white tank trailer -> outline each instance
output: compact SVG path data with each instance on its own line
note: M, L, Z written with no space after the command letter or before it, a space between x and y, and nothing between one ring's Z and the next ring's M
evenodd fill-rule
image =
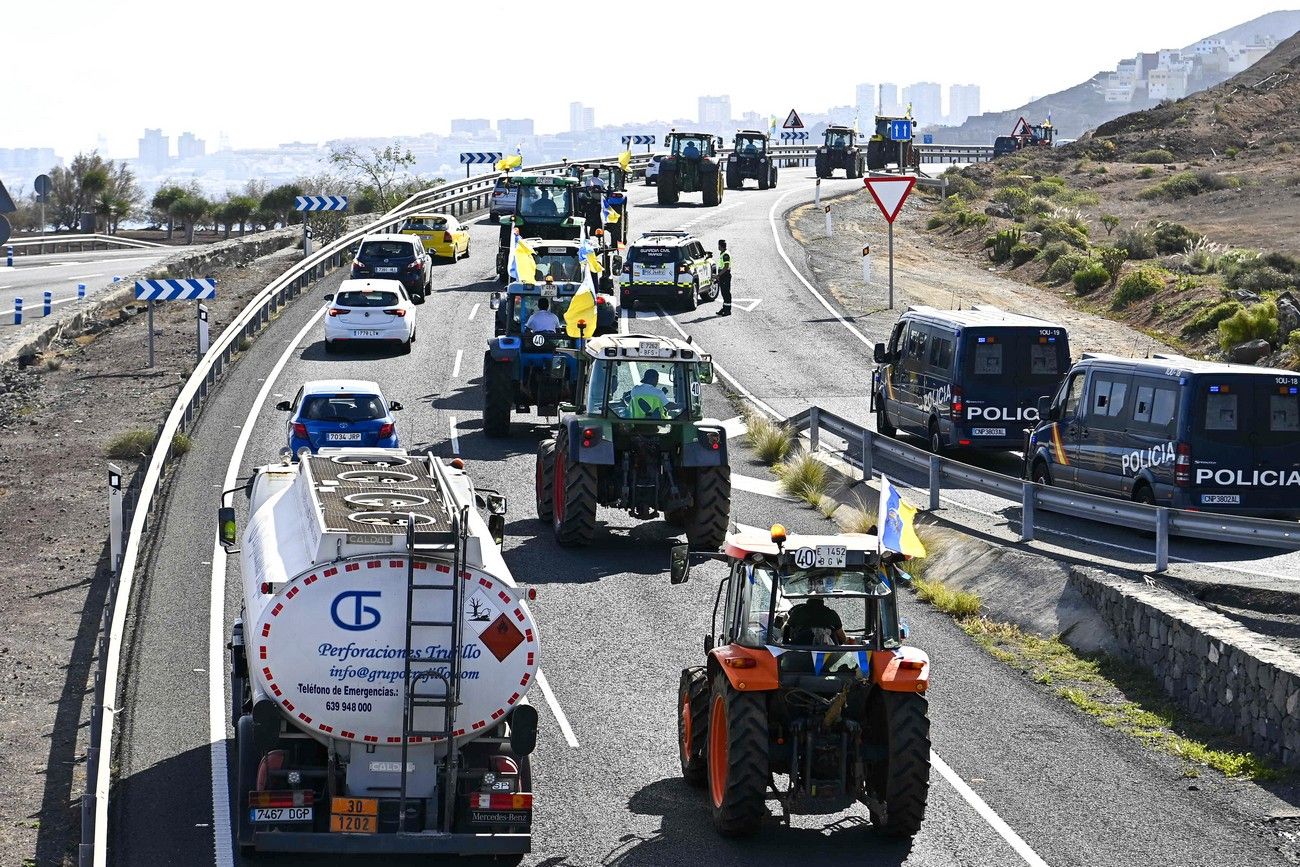
M232 801L241 851L495 855L511 861L529 851L533 800L529 759L536 740L537 711L525 701L539 665L539 636L523 590L516 585L500 553L506 501L494 492L477 491L459 463L392 450L332 450L256 470L246 486L250 516L239 547L244 607L231 636L231 694L238 760ZM232 548L237 537L234 507L224 506L219 516L222 543Z

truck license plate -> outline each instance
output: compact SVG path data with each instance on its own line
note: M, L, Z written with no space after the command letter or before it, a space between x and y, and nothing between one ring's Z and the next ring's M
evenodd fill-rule
M313 807L287 807L285 808L250 808L250 820L255 823L309 822L313 820Z
M1006 436L1006 428L972 428L972 435L977 436Z
M361 435L359 432L347 433L334 433L326 432L326 441L361 441Z
M1202 504L1240 505L1240 495L1232 494L1202 494L1200 500Z

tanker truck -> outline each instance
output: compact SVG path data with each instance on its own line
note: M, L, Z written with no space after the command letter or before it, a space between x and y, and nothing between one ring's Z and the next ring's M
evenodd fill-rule
M234 507L223 503L218 516L221 543L229 550L239 543L243 607L232 627L230 681L237 762L232 800L238 844L244 853L271 851L341 854L486 855L517 863L530 849L533 799L529 758L536 741L537 713L525 700L539 668L539 634L526 601L532 592L516 585L500 553L506 501L493 491L476 490L461 463L390 449L322 449L319 454L256 469L244 489L249 498L248 524L240 539Z

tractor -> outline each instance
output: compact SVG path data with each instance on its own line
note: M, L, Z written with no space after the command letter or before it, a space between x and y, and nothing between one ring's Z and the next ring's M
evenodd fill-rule
M825 130L823 143L817 150L815 158L815 172L817 178L831 178L835 169L844 169L846 178L858 178L864 176L864 154L856 144L856 132L848 127L832 125Z
M999 136L995 138L993 153L995 157L1011 153L1025 148L1044 147L1053 147L1056 131L1049 120L1039 125L1029 125L1025 117L1021 116L1009 136Z
M662 516L670 523L683 528L691 545L716 550L724 538L730 509L731 491L726 434L721 421L704 418L700 384L713 382L712 358L686 341L641 334L598 336L552 362L555 378L565 378L571 357L579 361L577 401L562 408L557 433L538 446L535 482L537 518L551 524L556 541L563 546L585 546L594 538L598 505L621 509L640 521Z
M557 351L574 347L579 343L563 330L556 332L533 332L526 328L529 317L538 310L540 299L546 298L550 310L562 320L574 295L583 288L578 273L558 275L572 280L558 283L550 274L542 284L512 283L503 295L494 293L490 303L496 314L496 336L489 340L483 361L484 406L483 415L485 436L496 438L509 435L512 412L527 412L534 407L539 416L554 416L560 403L574 401L578 367L576 359L557 356ZM592 336L618 331L617 315L612 298L597 293L597 314ZM557 358L564 364L562 376L552 367Z
M722 553L692 551L686 544L672 548L671 583L688 580L692 558L719 560L729 567L715 598L712 633L704 639L707 662L681 671L676 729L681 771L688 783L705 789L716 830L725 837L755 834L770 813L765 799L770 785L787 826L791 815L837 813L859 802L868 808L873 828L887 837L910 838L920 829L927 804L930 752L927 688L931 665L925 652L902 644L909 631L899 621L895 588L902 575L893 552L879 553L876 535L789 535L779 523L768 530L742 526L726 536Z
M626 194L627 171L617 162L575 164L569 168L580 181L581 185L578 192L579 209L585 220L588 233L593 236L597 229L603 228L605 235L615 247L627 237L628 201ZM593 169L598 170L604 188L588 184Z
M517 228L521 238L540 238L550 240L577 240L583 235L584 220L578 199L579 181L570 177L515 176L511 184L518 190L513 212L500 218L500 231L496 265L498 279L503 283L509 280L508 266L513 229Z
M722 143L721 138L707 133L680 133L674 130L663 140L670 152L660 160L657 184L658 202L661 206L676 204L681 193L701 192L704 206L719 206L723 196L723 175L717 152Z
M755 179L760 189L776 188L778 171L769 151L770 139L766 133L750 130L740 130L734 136L732 153L728 158L726 170L726 185L728 189L741 189L745 179Z
M875 129L869 140L867 147L867 166L870 171L878 171L890 164L895 164L901 169L911 164L912 138L915 128L915 122L908 117L875 116ZM906 122L907 138L895 140L892 135L893 125L899 122Z

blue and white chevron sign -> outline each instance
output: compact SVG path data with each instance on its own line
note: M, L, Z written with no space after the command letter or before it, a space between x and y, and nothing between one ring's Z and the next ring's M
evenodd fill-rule
M809 136L807 131L788 131L780 133L780 137L782 141L807 141Z
M622 143L625 145L634 145L653 144L657 138L652 135L626 135L622 136Z
M208 278L191 278L189 279L168 279L135 281L135 295L138 300L159 301L182 300L200 300L216 298L216 280Z
M295 208L298 211L340 211L348 209L348 196L297 196Z
M459 157L460 163L465 165L478 164L493 164L502 159L503 154L499 152L461 152Z

